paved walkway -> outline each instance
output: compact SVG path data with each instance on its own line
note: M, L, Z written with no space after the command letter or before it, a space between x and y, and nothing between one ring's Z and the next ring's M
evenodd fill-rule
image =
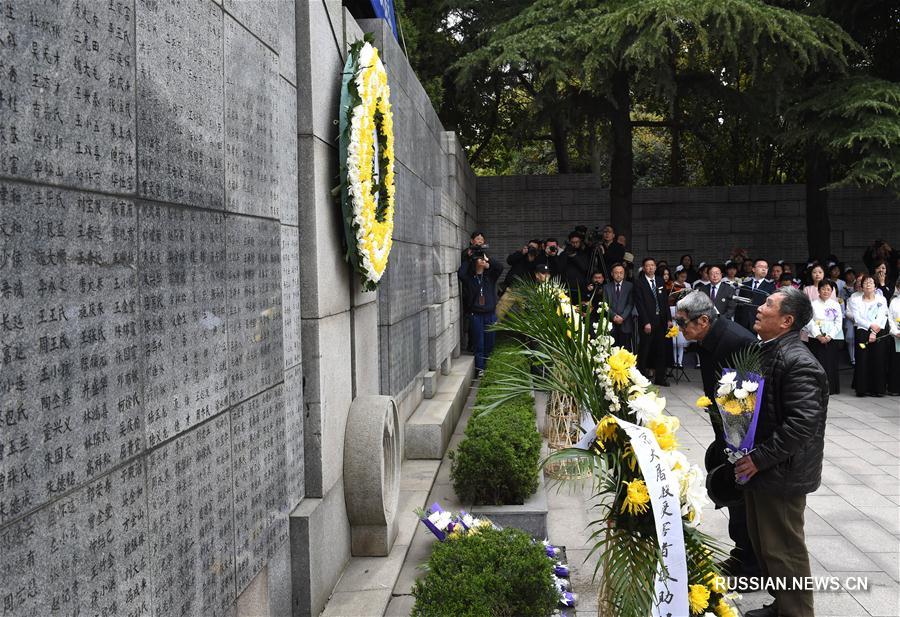
M849 387L849 374L844 373L843 394L832 397L830 401L822 487L808 498L806 532L814 576L867 577L868 591L845 590L816 593L816 617L900 616L900 437L900 398L856 398ZM551 541L567 547L574 589L579 596L577 615L596 615L597 586L591 581L595 558L586 563L589 513L589 486L565 486L548 490L548 534ZM702 465L706 445L713 439L708 420L694 409L694 402L701 393L699 371L687 370L690 381L664 389L669 412L680 417L679 445L691 461ZM411 586L429 555L434 540L421 525L416 530L386 615L407 616L412 606ZM444 457L427 503L436 501L454 510L460 507L449 481L449 461ZM708 508L701 529L722 540L728 542L726 511ZM742 610L756 608L769 601L766 593L747 594L737 603ZM454 449L460 440L469 414L468 405L449 447Z

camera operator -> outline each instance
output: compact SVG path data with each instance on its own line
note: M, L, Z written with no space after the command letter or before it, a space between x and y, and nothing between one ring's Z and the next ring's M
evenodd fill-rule
M601 230L601 241L597 245L595 250L598 250L603 257L603 264L606 270L610 270L613 264L623 262L625 253L625 247L617 241L617 236L614 228L610 223ZM610 272L604 272L608 279L611 274ZM602 269L595 264L595 269Z
M540 247L540 240L531 239L525 247L510 254L507 259L507 263L510 267L502 285L503 290L515 285L522 281L528 281L532 279L537 265L545 260Z
M502 265L492 267L489 257L483 252L473 252L470 262L461 265L458 272L464 311L469 327L469 332L475 355L475 366L480 375L485 368L486 358L492 352L496 334L487 328L496 321L497 292L496 285L504 269Z
M560 255L560 249L558 242L555 238L549 238L544 241L544 262L548 265L551 276L560 278L561 274L559 257Z
M578 299L587 299L586 285L590 267L591 255L584 247L584 235L579 231L575 230L568 235L568 242L558 260L561 278L568 289L574 304Z
M488 249L483 232L477 231L473 231L470 237L470 243L468 247L462 250L461 257L461 264L468 264L474 253Z

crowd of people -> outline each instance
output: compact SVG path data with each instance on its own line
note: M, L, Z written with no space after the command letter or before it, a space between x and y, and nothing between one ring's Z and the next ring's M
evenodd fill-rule
M481 369L493 346L493 336L488 327L503 309L503 295L516 284L539 277L553 277L561 283L573 299L580 299L585 311L595 316L601 302L607 304L616 344L637 352L639 368L659 386L668 386L668 369L684 367L685 352L696 346L679 327L677 335L667 338L676 320L676 302L692 289L703 292L710 299L718 316L737 323L753 335L758 308L774 290L786 287L800 288L812 301L814 316L802 329L801 338L827 372L830 393L840 393L839 369L845 364L854 368L853 387L858 396L900 395L900 252L878 239L863 254L860 270L832 255L825 261L810 259L800 264L750 255L744 249L734 249L728 259L696 263L691 255L682 255L677 265L647 255L638 264L626 248L626 238L609 225L591 232L581 226L571 231L563 245L555 238L533 239L504 259L508 269L490 257L484 234L475 231L462 254L459 276L471 351L476 355L476 368ZM695 368L701 368L702 356L696 353Z

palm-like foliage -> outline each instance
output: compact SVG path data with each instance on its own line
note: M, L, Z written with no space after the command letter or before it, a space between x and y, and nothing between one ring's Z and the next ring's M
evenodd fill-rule
M595 318L596 334L592 336L588 318L582 314L578 302L571 302L557 284L526 283L516 289L522 301L519 310L511 312L495 326L496 330L518 334L528 342L522 343L519 351L544 370L537 376L522 367L492 385L499 393L498 399L484 408L487 413L501 401L517 396L526 387L568 395L597 422L609 414L631 422L638 422L635 412L629 408L629 397L647 393L648 387L631 380L637 389L618 386L616 390L604 376L604 366L611 352L604 304ZM618 426L614 426L604 440L598 439L589 450L569 449L554 453L545 462L562 460L593 472L596 519L591 521L590 554L600 553L598 569L602 568L601 601L605 610L620 617L647 617L653 605L655 576L663 561L658 548L652 510L638 513L626 511L626 483L644 479L633 456L627 436ZM719 573L716 562L724 553L720 545L698 530L685 524L684 533L690 583L710 586ZM721 595L712 588L713 598Z

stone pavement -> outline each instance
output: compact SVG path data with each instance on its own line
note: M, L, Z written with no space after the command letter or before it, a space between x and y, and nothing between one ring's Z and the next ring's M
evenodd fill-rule
M816 617L900 616L900 411L900 398L855 398L849 386L849 373L844 373L843 394L830 398L822 487L807 499L806 532L814 576L865 577L868 581L868 591L847 590L816 592ZM567 547L574 589L578 596L577 615L596 615L597 585L591 580L596 557L585 563L589 549L590 485L559 485L548 485L548 535L551 541ZM713 435L709 422L693 405L701 392L699 371L688 370L689 381L663 389L669 412L680 418L679 445L691 462L702 465L705 450ZM409 615L413 602L409 589L428 557L434 540L422 526L417 527L386 614L393 617ZM444 457L426 503L437 501L451 510L460 507L449 481L449 460ZM727 511L707 508L704 513L702 530L727 543ZM745 594L737 605L743 610L756 608L769 601L766 593ZM470 400L449 446L453 450L459 442L469 414Z

